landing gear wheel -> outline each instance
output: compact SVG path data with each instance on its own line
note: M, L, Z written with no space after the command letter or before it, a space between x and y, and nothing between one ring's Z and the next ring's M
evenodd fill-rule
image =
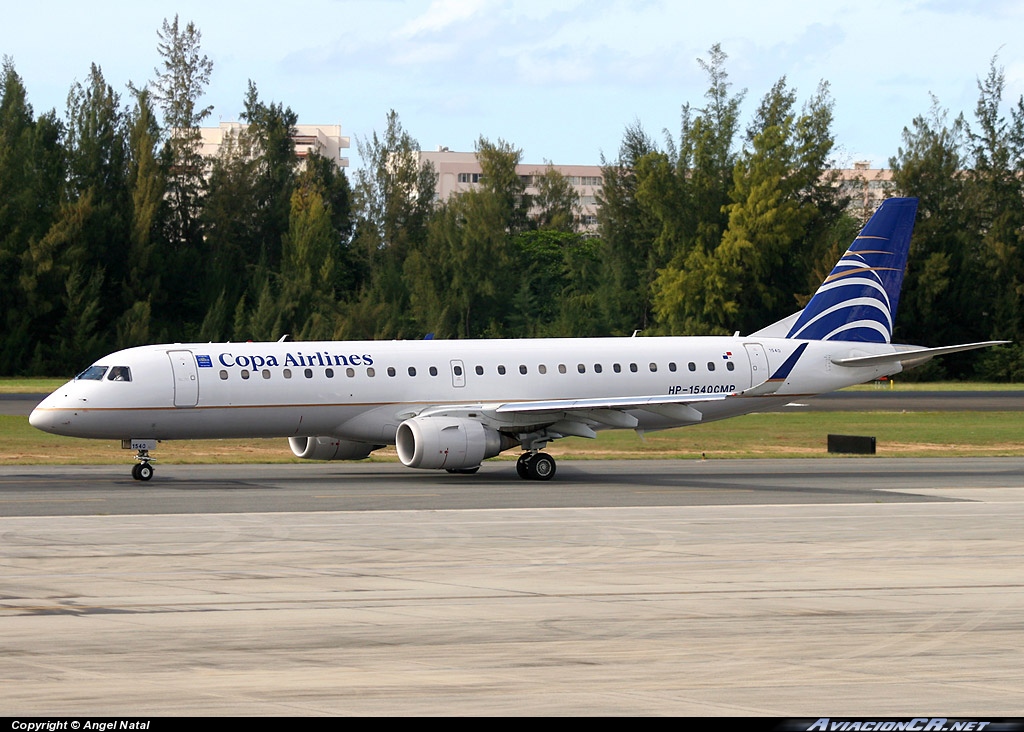
M481 466L476 466L469 468L449 468L445 471L451 474L464 474L469 475L474 474L478 472Z
M530 479L544 481L550 480L555 475L556 469L556 464L554 459L549 455L545 453L537 453L528 464L527 469Z
M149 481L153 476L154 472L154 468L151 463L154 459L149 455L149 449L156 444L156 440L132 440L133 445L138 447L137 453L135 458L138 462L133 467L131 472L133 479L141 481Z
M524 452L518 459L516 465L517 472L520 478L524 479L530 479L529 466L534 456L534 454L530 452Z

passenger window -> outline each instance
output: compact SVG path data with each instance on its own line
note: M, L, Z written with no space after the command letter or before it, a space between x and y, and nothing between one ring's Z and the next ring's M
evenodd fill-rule
M670 372L676 372L677 368L677 366L675 362L669 362L668 367Z
M389 377L395 377L396 375L396 371L394 367L388 367L387 369L387 373Z
M715 369L715 363L710 361L709 361L707 365L708 371L714 371Z
M696 371L696 364L693 362L689 362L688 365L688 369L691 373Z
M325 369L325 376L328 378L334 378L334 373L333 369L329 368Z
M461 366L457 365L455 365L453 369L454 375L457 376L461 377L463 374L463 370Z
M602 365L600 364L596 364L595 363L594 368L595 373L602 373L603 369Z
M355 372L353 368L349 367L347 368L346 369L346 376L350 378L352 378L355 376Z
M566 364L560 364L559 363L558 368L559 373L563 374L567 373L567 369L565 365Z
M631 372L633 373L637 373L638 369L637 364L635 363L630 363L629 367Z
M657 364L653 362L649 363L649 368L652 373L657 372Z
M242 369L240 373L241 378L244 380L248 380L250 376L250 372L246 369Z
M438 371L436 367L434 366L430 366L429 369L430 376L435 377L438 375Z
M308 368L304 369L304 374L307 379L309 379L313 378L313 373L312 369Z
M621 364L617 363L613 364L613 371L616 373L621 373L622 369Z
M416 368L411 366L409 367L408 368L408 373L410 377L415 377L416 375Z
M110 369L110 373L107 380L115 381L131 382L131 377L129 368L125 366L115 366Z
M265 380L269 380L271 377L271 373L268 369L264 369L262 372L262 376Z
M731 371L735 370L735 366L734 362L730 361L729 360L726 364L726 366L727 370Z
M519 370L522 375L526 375L528 371L527 367L524 365L519 365Z
M289 368L284 368L282 374L285 379L291 379L292 377L292 372Z
M227 380L228 378L228 373L227 371L222 369L219 373L221 381L222 380Z
M499 375L504 375L506 372L506 368L504 365L500 365L497 367L497 371Z
M480 365L475 366L475 371L477 375L483 375L484 373L484 368Z
M586 368L584 364L580 363L577 367L578 371L580 374L584 374L586 372Z
M539 365L538 366L538 372L543 375L547 373L546 365L542 364L541 364Z
M366 371L366 375L371 378L375 376L375 369L371 367L368 367Z

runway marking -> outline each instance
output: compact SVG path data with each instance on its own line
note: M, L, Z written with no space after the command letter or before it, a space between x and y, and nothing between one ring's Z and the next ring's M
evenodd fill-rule
M439 497L443 494L415 493L408 494L376 493L336 493L334 494L328 494L314 495L314 498L320 499L335 498L364 498L369 497L373 498L392 497L412 498L427 497Z
M520 599L581 599L650 598L713 596L717 597L789 595L795 592L811 594L848 595L852 593L899 592L940 592L978 590L1019 590L1022 585L1014 583L953 584L905 584L865 586L819 587L808 589L790 587L686 590L682 589L641 591L549 592L516 590L430 595L412 594L380 596L358 596L354 594L341 597L293 600L284 598L269 598L257 600L193 600L178 602L170 600L147 603L131 603L47 605L39 604L26 605L0 604L0 616L23 616L29 614L83 615L98 614L136 614L145 613L230 611L242 608L261 608L265 610L286 607L332 607L340 605L383 604L395 605L409 603Z
M74 502L106 502L107 499L101 498L54 498L52 499L40 498L38 499L0 499L0 504L35 503L51 503Z
M642 495L646 494L660 494L673 495L681 493L703 493L714 492L723 490L722 486L715 486L706 488L686 488L659 490L637 490L632 493ZM752 489L728 488L723 489L730 491L730 495L741 492L758 493L759 491Z

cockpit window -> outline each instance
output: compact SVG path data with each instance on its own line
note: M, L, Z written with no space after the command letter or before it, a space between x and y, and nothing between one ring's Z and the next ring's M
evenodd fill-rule
M109 368L106 366L102 366L94 365L87 368L76 377L76 380L102 380L104 375Z
M112 381L116 381L131 382L131 376L129 367L123 366L116 366L111 367L109 376L107 378Z

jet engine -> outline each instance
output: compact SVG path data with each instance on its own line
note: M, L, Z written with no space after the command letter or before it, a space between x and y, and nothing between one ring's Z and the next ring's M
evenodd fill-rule
M384 446L351 441L328 436L321 436L317 437L289 437L289 445L294 455L302 459L323 460L359 460L364 459L374 450Z
M483 459L495 456L516 444L515 440L474 420L448 417L417 417L406 420L398 427L396 439L397 452L402 463L411 468L460 470L478 467Z

